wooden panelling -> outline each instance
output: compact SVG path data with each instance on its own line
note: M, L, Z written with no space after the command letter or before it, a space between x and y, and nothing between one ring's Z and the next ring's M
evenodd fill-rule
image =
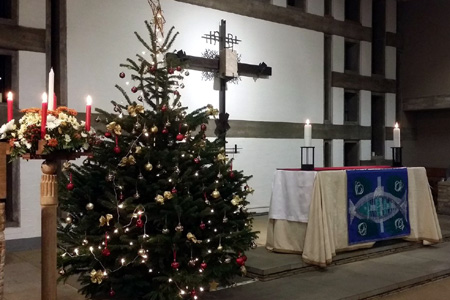
M13 50L23 50L28 51L41 52L45 53L45 30L14 25L0 24L0 48L8 49Z
M418 111L435 110L450 109L450 95L440 95L436 96L432 96L428 97L418 98L402 99L402 106L404 111Z
M339 87L347 89L360 90L366 90L374 92L385 93L396 93L396 81L389 79L365 76L355 74L351 74L334 72L332 74L332 87Z

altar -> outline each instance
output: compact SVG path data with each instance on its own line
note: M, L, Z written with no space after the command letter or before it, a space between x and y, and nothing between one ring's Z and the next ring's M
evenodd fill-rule
M266 248L275 252L296 253L301 254L305 262L323 267L331 263L337 252L373 247L374 242L350 245L348 241L347 200L347 175L345 170L339 169L328 169L317 171L304 171L293 169L284 169L275 171L272 189L272 195L269 213ZM417 241L425 244L436 243L442 240L442 236L425 169L421 167L407 168L409 209L408 216L410 228L410 234L402 239L410 241Z

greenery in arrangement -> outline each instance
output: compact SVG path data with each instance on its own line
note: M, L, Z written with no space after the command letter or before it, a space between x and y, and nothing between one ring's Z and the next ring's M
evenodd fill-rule
M85 151L89 149L94 140L94 130L86 131L84 121L79 122L76 117L77 111L61 106L54 110L48 111L45 134L43 136L41 129L42 113L40 108L32 108L21 110L24 115L19 119L18 123L13 119L0 127L0 139L9 142L10 148L10 154L12 159L18 158L26 154L34 154L38 149L38 141L44 140L42 154L49 154L57 151L66 152L72 152Z
M97 120L105 126L97 133L99 138L92 148L92 153L81 166L65 164L66 179L60 187L60 208L69 214L58 226L59 265L61 280L77 275L82 286L80 291L88 297L102 299L112 297L118 299L196 299L201 296L201 292L232 283L235 276L245 273L245 251L255 246L256 233L252 231L252 219L246 208L248 195L254 190L246 183L251 177L232 169L232 160L226 156L222 138L210 140L206 138L208 119L218 114L217 110L209 105L190 112L181 104L182 80L187 74L182 61L175 63L163 59L178 35L172 27L159 43L163 31L160 12L154 12L154 21L146 23L150 40L149 44L136 32L137 37L150 53L148 57L139 54L136 59L127 59L120 77L133 83L130 94L117 85L124 98L124 105L113 101L114 113L98 110L102 116Z

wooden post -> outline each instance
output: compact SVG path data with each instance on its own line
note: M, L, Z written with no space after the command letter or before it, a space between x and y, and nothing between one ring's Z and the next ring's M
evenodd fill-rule
M41 259L42 263L41 274L41 300L57 300L57 293L56 289L57 283L57 235L56 231L57 227L57 217L58 195L57 176L55 175L57 171L57 162L46 160L41 165L42 176L41 177L41 196L40 200L41 206Z

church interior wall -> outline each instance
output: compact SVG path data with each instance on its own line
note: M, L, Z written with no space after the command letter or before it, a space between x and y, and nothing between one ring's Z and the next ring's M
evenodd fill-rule
M242 55L242 62L257 64L263 61L273 68L273 75L267 79L242 78L238 85L229 85L227 93L227 109L231 120L304 123L308 117L313 124L323 125L324 69L324 33L262 20L174 1L161 0L166 20L166 31L173 24L180 33L173 49L182 49L190 55L199 56L206 48L217 49L214 45L207 45L201 35L217 30L221 19L227 19L227 31L236 35L242 41L235 49ZM123 100L119 92L115 90L114 84L121 83L118 75L122 70L118 65L143 50L133 34L135 30L146 37L143 20L150 18L150 9L145 1L135 1L131 7L127 1L113 0L79 0L67 2L68 105L80 111L84 110L84 99L88 93L94 97L94 106L112 110L111 100ZM300 167L300 148L303 144L302 138L247 138L233 137L228 139L231 146L235 143L244 149L235 157L234 169L244 169L246 175L255 175L250 183L256 190L252 197L250 209L259 212L268 211L273 171L277 168ZM31 163L21 162L21 228L9 228L8 240L40 236L40 219L37 199L40 169ZM34 106L24 98L38 102L45 85L45 54L21 51L21 107ZM210 103L218 107L218 92L213 89L214 83L210 81L201 81L201 72L191 71L184 81L186 86L182 92L182 102L193 109ZM45 28L45 1L20 0L21 14L21 25L34 27ZM332 114L331 125L344 125L344 88L332 87L331 98ZM332 35L332 71L344 73L344 37ZM337 136L331 139L331 160L333 166L342 166L344 162L344 139ZM360 41L360 74L370 76L371 42ZM361 96L359 125L367 127L370 114L370 91L358 91ZM372 0L361 0L361 24L370 28ZM333 0L332 15L337 20L345 20L344 0ZM324 7L323 1L307 0L306 12L322 16ZM311 141L316 148L315 166L323 166L323 139L317 138ZM359 143L361 160L371 160L371 141L363 138ZM286 7L286 0L273 0L272 4ZM386 126L392 126L392 122L386 118ZM34 71L30 73L28 69L31 64ZM28 91L22 94L25 85Z
M19 165L20 183L19 188L15 192L20 194L19 217L19 227L7 227L5 233L7 239L20 239L38 236L40 235L40 204L39 200L40 188L40 167L41 161L32 161L20 160ZM46 58L45 53L32 52L28 51L18 51L19 79L19 88L18 93L20 97L20 109L32 107L39 107L41 102L41 94L45 91L46 83ZM19 25L35 28L45 28L45 1L41 0L37 1L33 0L19 0Z
M450 48L450 40L446 29L450 27L450 2L434 0L424 2L422 1L414 0L401 3L399 14L400 21L399 32L403 38L400 66L400 75L399 87L402 101L419 98L422 106L421 110L417 111L406 112L405 118L411 122L410 126L414 128L414 134L410 140L405 141L404 147L411 150L404 152L405 165L420 165L429 167L446 168L450 167L450 158L448 154L450 147L450 136L449 132L450 124L448 100L450 96L450 62L449 58ZM440 104L444 108L430 110L435 104ZM433 102L436 97L443 100Z

